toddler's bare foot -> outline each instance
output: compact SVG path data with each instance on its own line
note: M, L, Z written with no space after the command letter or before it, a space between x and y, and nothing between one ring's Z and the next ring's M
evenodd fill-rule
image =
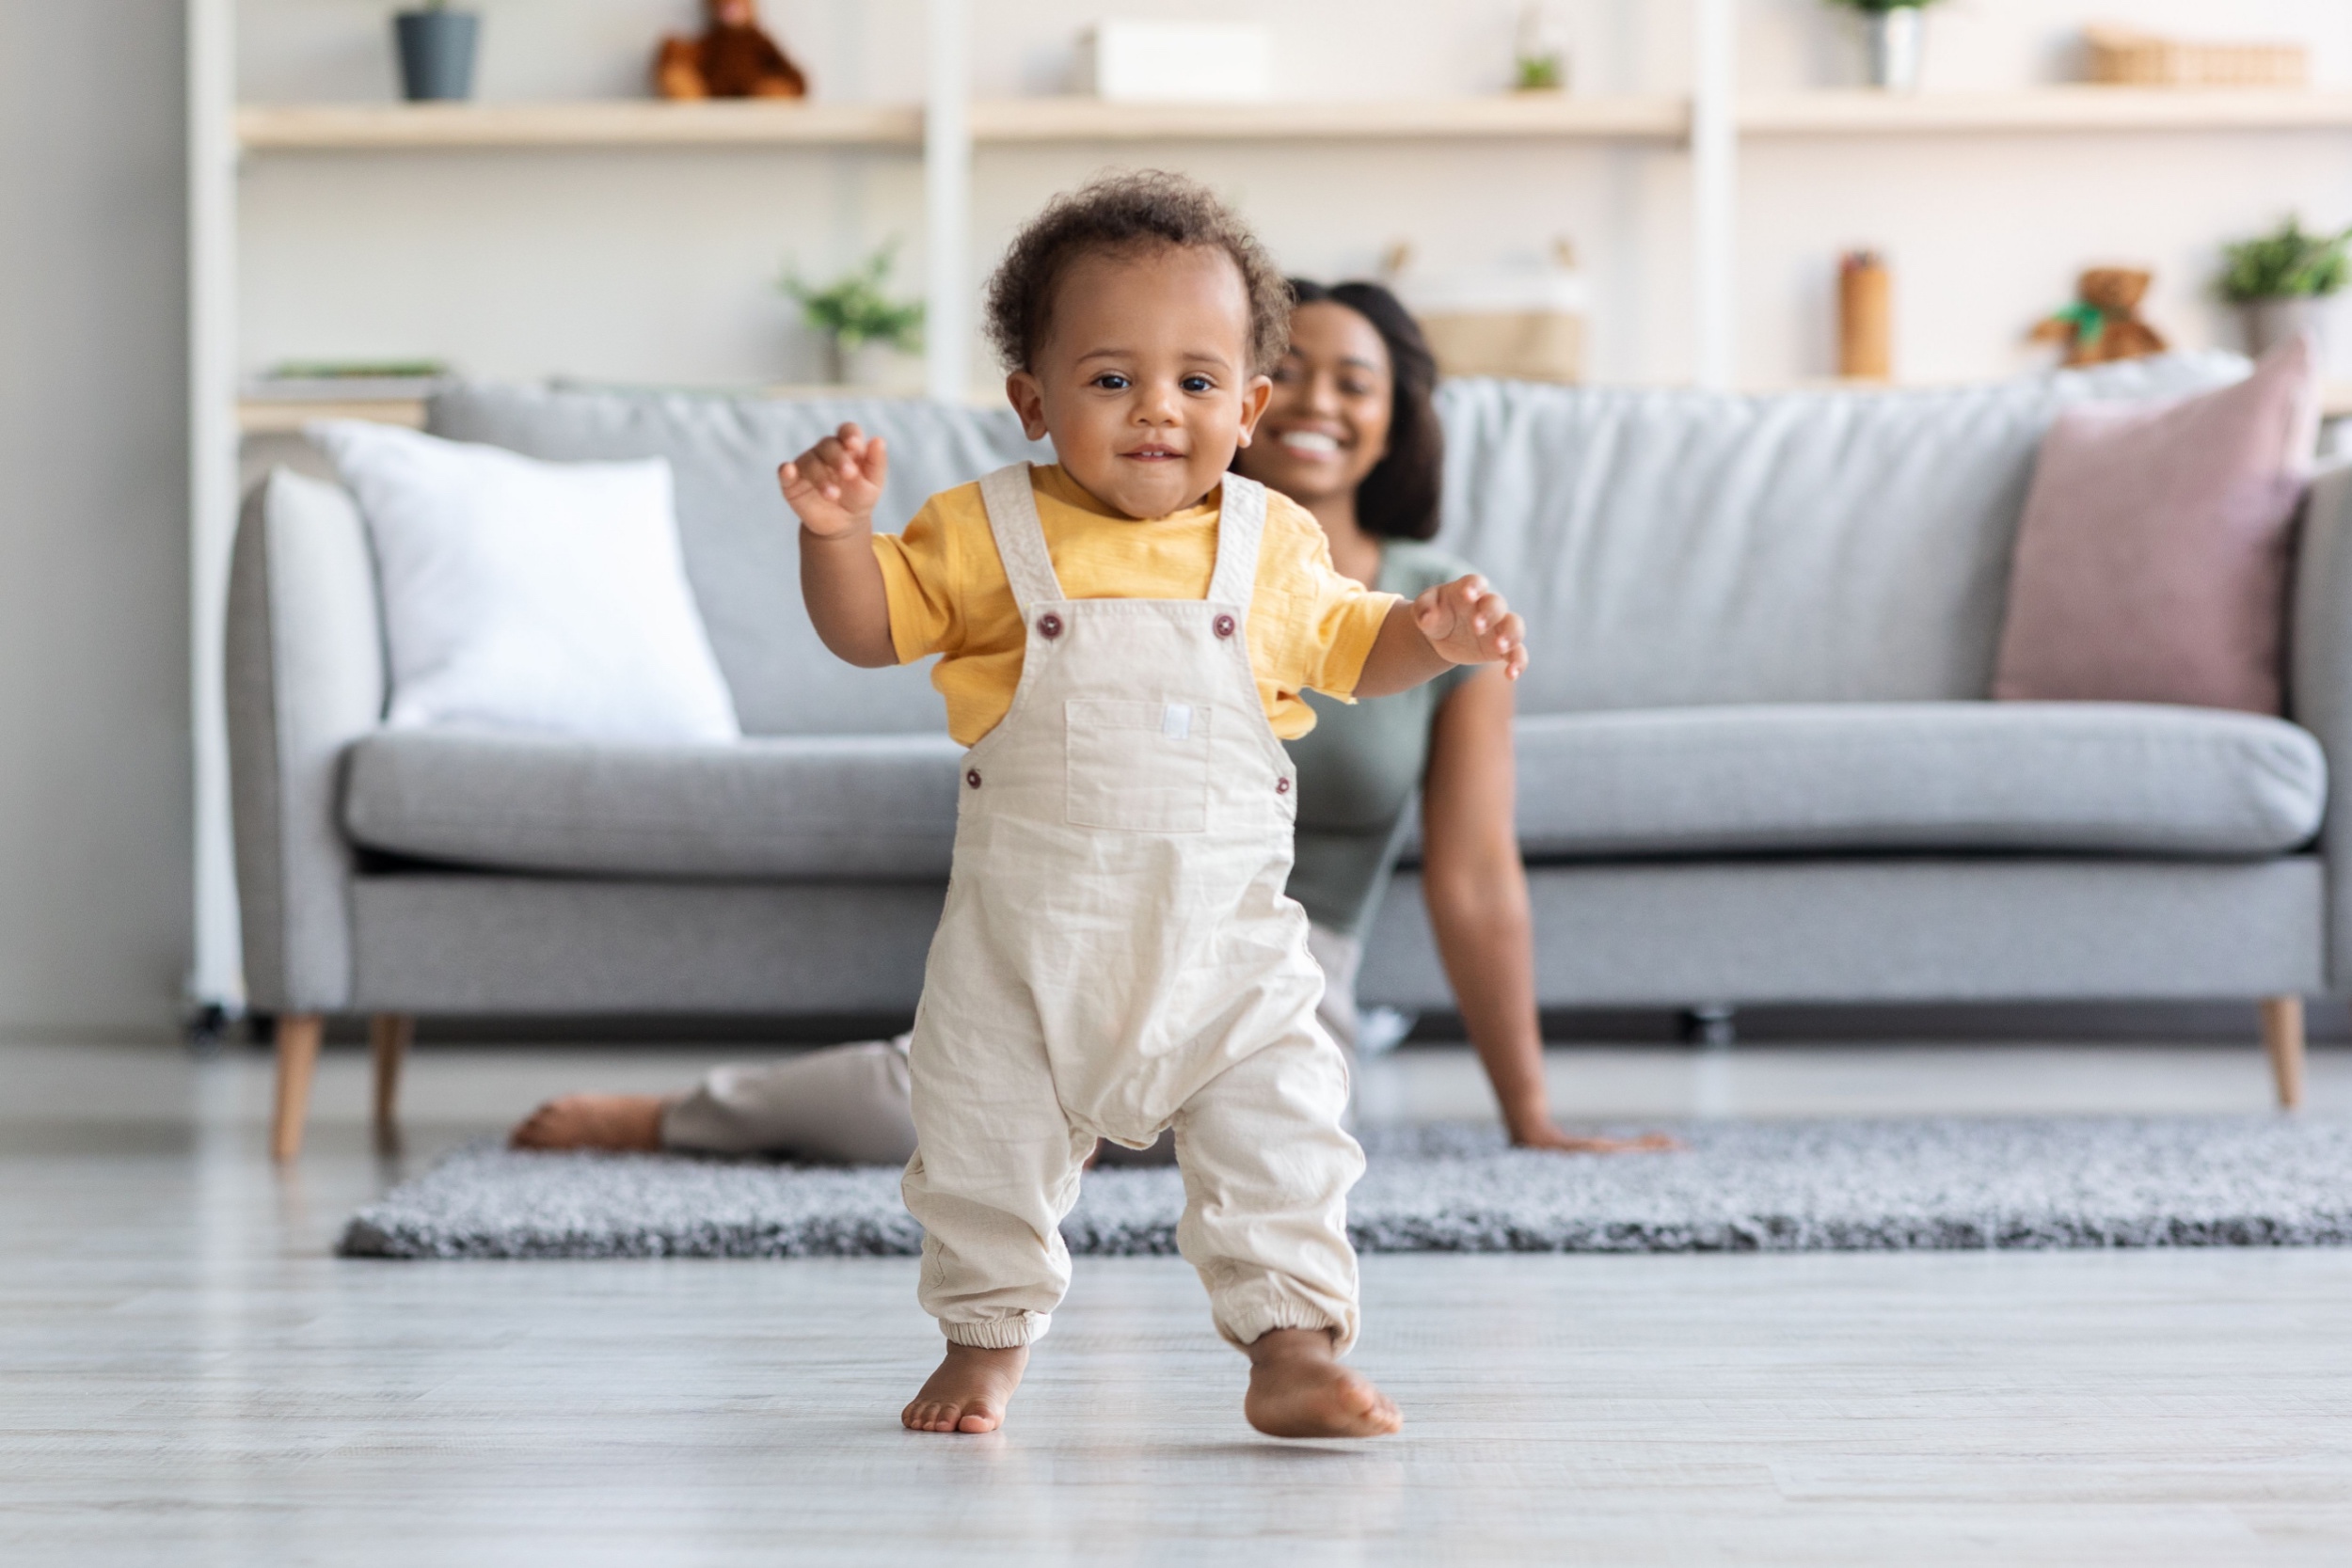
M542 1105L515 1128L509 1137L511 1148L556 1150L581 1149L654 1152L661 1148L660 1124L668 1101L652 1096L582 1094L565 1095Z
M1325 1330L1279 1329L1269 1332L1247 1348L1252 1366L1244 1415L1256 1430L1269 1435L1296 1438L1375 1436L1396 1433L1404 1423L1397 1408L1370 1380L1343 1367L1336 1356L1332 1336Z
M910 1431L977 1433L995 1431L1001 1424L1010 1398L1022 1379L1029 1354L1025 1346L996 1349L949 1344L945 1359L901 1413L902 1425Z

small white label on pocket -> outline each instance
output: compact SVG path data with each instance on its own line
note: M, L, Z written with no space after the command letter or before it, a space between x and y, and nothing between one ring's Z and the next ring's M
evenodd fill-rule
M1189 705L1168 704L1164 706L1161 728L1164 736L1178 739L1189 738L1193 708Z

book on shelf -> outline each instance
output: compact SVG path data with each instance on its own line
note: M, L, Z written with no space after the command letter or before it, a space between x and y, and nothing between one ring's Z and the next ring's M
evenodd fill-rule
M430 396L455 378L453 368L445 361L431 359L357 361L288 361L245 382L243 395L247 401L343 403L419 400Z

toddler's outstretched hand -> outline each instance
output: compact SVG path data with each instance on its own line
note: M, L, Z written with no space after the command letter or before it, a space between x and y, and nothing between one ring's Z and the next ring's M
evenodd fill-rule
M781 466L778 476L784 497L808 531L823 538L836 538L868 528L887 474L887 452L883 438L866 436L855 423L843 423L834 435L825 437L797 458Z
M1528 665L1523 623L1481 576L1471 575L1424 591L1413 602L1414 624L1440 655L1456 665L1502 661L1507 678L1516 680Z

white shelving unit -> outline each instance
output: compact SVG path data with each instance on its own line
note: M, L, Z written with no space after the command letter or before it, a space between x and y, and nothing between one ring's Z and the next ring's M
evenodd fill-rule
M229 554L235 526L239 434L286 431L325 409L240 404L236 307L237 166L243 157L462 152L470 150L743 147L902 149L923 160L928 242L926 389L950 401L967 395L975 278L969 241L973 159L979 147L1085 142L1612 139L1690 145L1702 168L1699 270L1704 366L1720 385L1732 365L1731 160L1738 132L1693 140L1693 123L1730 127L1729 71L1697 96L1561 97L1221 106L1216 116L1083 100L972 101L969 91L970 0L927 0L927 92L923 104L579 103L534 104L240 104L235 85L235 0L185 0L190 48L192 669L196 761L196 946L191 1002L237 1008L243 998L230 838L220 656ZM1732 57L1730 0L1692 0L1702 17L1700 54ZM385 404L341 410L413 421L414 404Z
M927 0L927 91L923 103L583 102L534 103L239 103L235 86L235 0L186 0L189 47L192 626L196 756L196 1002L237 1006L242 996L230 835L220 653L228 554L234 529L239 433L285 433L326 412L416 422L418 404L240 404L236 309L238 170L241 160L276 157L459 156L473 150L540 150L555 156L618 149L791 148L893 150L921 160L926 196L927 391L947 401L968 395L976 277L970 241L973 161L983 150L1066 144L1613 142L1685 151L1691 160L1694 380L1728 388L1737 360L1739 164L1743 143L1794 138L2352 130L2352 93L2058 87L1992 93L1894 95L1866 90L1738 95L1736 0L1692 0L1691 93L1556 95L1223 104L1210 117L1189 108L1064 98L976 101L969 96L971 0Z

